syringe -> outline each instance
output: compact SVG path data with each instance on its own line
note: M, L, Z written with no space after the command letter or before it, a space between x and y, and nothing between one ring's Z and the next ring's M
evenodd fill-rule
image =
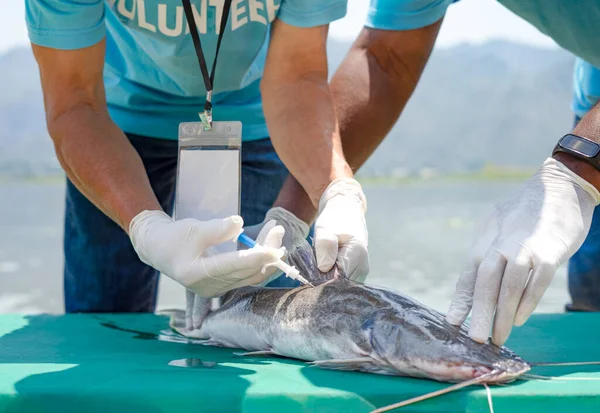
M287 277L297 280L306 285L310 285L311 287L315 287L310 282L300 275L299 271L295 267L291 266L283 261L284 260L279 259L276 263L272 264L281 270ZM246 235L242 233L238 236L238 241L250 248L254 247L256 244L256 242Z

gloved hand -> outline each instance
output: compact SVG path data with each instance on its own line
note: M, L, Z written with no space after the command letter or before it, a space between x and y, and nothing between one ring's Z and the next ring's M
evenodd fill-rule
M593 186L555 159L549 157L534 176L528 180L517 194L506 202L498 204L472 247L467 266L459 278L447 317L449 323L459 325L465 320L472 307L469 335L475 341L486 342L493 324L492 341L499 346L507 340L513 325L520 326L525 322L534 310L551 281L558 267L565 263L581 246L589 230L594 209L600 201L600 193Z
M253 239L257 240L261 237L259 234L269 222L273 222L283 227L285 232L283 238L282 244L286 251L285 257L282 259L286 260L287 255L298 241L307 238L310 228L306 223L298 218L291 212L281 207L274 207L267 212L262 223L244 228L244 233ZM282 271L275 269L270 278L263 281L260 285L264 286L283 275ZM243 244L240 248L246 248Z
M283 238L282 244L286 249L289 252L294 245L300 240L306 239L309 233L310 228L308 224L298 218L291 212L281 207L274 207L267 212L262 223L247 227L244 228L244 233L253 239L258 240L260 232L268 222L275 221L277 225L282 226L285 232Z
M132 220L129 227L130 240L141 261L160 271L202 297L216 297L229 290L243 286L256 284L271 276L275 270L261 272L264 266L275 262L283 256L285 248L280 248L283 235L283 227L271 226L266 236L268 246L258 245L253 249L216 254L203 254L209 249L218 244L237 239L242 230L243 219L239 216L203 221L191 219L174 220L162 211L143 211Z
M188 289L186 292L186 329L190 332L199 328L210 309L211 299L197 295L192 291ZM279 248L284 238L284 228L276 224L276 220L270 220L263 224L259 234L251 237L256 240L257 245L253 249L259 246L274 248ZM278 268L273 266L268 269L264 269L266 281L264 280L258 284L264 284L272 277L274 273L279 272ZM213 253L209 250L206 251L205 255ZM245 228L244 232L248 232Z
M318 268L324 272L329 271L337 261L339 266L349 278L359 282L364 282L369 271L368 240L368 234L365 216L367 205L366 198L359 183L353 179L345 178L333 181L326 189L320 199L318 215L315 224L315 243L316 257Z

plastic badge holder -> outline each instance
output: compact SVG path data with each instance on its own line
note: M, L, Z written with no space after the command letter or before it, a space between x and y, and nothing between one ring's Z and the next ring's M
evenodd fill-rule
M179 124L179 149L175 205L175 219L194 218L203 221L214 219L221 219L234 215L240 215L241 169L241 137L242 123L237 121L230 122L213 122L211 130L205 130L203 122L191 122ZM238 243L229 241L211 248L207 253L219 253L235 251Z

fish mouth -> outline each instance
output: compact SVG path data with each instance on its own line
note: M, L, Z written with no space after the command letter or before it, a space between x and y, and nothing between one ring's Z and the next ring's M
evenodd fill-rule
M426 373L425 375L436 380L445 382L456 383L485 376L490 376L481 382L491 384L499 384L513 381L518 377L530 370L531 367L525 361L509 360L488 365L470 363L455 361L432 364L425 366L421 366L421 371Z
M496 363L493 369L499 373L491 377L489 381L486 379L486 383L494 384L498 384L511 382L515 380L515 379L529 371L531 367L527 362L519 360L510 360L506 362Z

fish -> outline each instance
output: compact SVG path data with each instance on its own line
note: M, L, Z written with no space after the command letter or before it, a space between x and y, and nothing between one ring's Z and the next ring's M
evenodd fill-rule
M472 384L498 384L511 382L531 369L531 364L506 347L494 345L490 340L481 344L471 339L465 326L454 326L447 322L443 314L402 293L385 288L371 286L350 280L336 264L329 272L322 272L317 268L314 248L305 240L290 251L287 258L315 287L303 285L295 288L273 288L250 286L231 291L222 296L220 307L206 312L197 329L188 329L180 317L172 316L170 323L172 329L185 336L204 340L203 344L245 350L241 355L252 356L275 356L301 360L319 368L428 379L457 384L453 389Z

